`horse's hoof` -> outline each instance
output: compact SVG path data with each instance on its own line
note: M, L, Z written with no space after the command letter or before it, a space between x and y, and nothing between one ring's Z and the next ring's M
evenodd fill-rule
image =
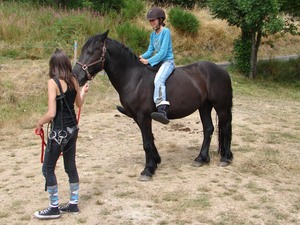
M138 178L138 181L145 182L152 180L152 176L142 175Z
M201 167L205 164L202 162L194 161L192 164L192 166L197 167Z
M225 167L229 165L231 163L229 162L220 162L219 166L221 167Z

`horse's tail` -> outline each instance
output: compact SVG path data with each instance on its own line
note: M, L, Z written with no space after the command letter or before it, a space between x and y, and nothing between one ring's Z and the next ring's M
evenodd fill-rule
M232 136L232 114L233 100L232 89L231 87L231 92L229 96L226 108L224 110L226 115L224 120L220 121L220 118L217 119L219 119L218 126L218 140L219 144L218 149L218 155L219 153L222 157L225 151L225 145L226 147L226 148L230 149Z

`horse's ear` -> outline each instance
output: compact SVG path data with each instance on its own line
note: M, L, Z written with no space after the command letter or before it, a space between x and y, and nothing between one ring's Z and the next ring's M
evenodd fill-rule
M106 32L102 34L103 38L103 40L107 38L109 31L108 29Z

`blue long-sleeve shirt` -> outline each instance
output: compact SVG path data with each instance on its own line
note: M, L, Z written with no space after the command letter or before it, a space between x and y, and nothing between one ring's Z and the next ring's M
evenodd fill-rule
M172 46L172 42L170 30L167 28L163 27L160 33L158 35L154 30L150 35L150 43L148 47L148 50L141 56L145 59L148 59L149 65L153 66L161 62L163 62L167 60L173 60L174 58ZM153 55L154 51L156 53Z

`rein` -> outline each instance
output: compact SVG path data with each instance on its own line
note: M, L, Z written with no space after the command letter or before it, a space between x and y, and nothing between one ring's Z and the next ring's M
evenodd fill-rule
M88 80L92 80L93 78L93 76L89 73L88 69L89 67L99 63L101 63L101 66L100 71L102 71L104 67L105 58L105 54L107 50L106 51L105 42L104 40L104 44L102 50L102 54L99 60L96 61L87 65L78 61L75 63L81 66L82 70L84 70L86 72Z

